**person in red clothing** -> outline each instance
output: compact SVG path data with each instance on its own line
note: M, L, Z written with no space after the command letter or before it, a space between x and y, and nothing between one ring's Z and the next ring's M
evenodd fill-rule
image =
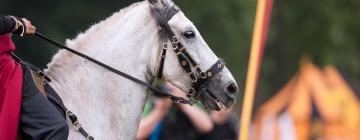
M10 34L11 33L17 34L21 36L30 36L35 33L36 29L28 19L11 16L0 16L0 140L15 140L19 134L23 139L30 140L66 140L68 135L68 127L66 121L61 114L40 92L36 87L34 82L31 80L31 74L28 66L18 62L12 57L11 53L15 50L15 46L11 39Z

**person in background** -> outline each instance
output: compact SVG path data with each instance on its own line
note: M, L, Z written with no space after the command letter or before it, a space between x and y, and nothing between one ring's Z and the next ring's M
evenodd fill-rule
M187 105L183 104L173 104L169 99L157 98L153 100L154 106L150 113L143 117L140 123L138 132L136 138L140 140L144 139L157 140L196 140L201 134L205 134L211 132L213 128L213 124L211 119L207 112L206 112L196 105L192 106ZM179 89L169 83L166 84L170 90L173 95L182 97L186 95Z
M36 30L35 26L32 25L30 21L24 18L19 18L12 16L0 16L0 140L15 140L19 131L23 139L30 140L66 140L67 138L69 129L65 120L62 116L40 91L36 88L35 84L32 80L30 71L27 65L24 64L13 58L12 53L15 49L15 46L10 37L10 33L17 34L21 36L30 36L34 34Z
M225 110L224 109L219 111L211 111L210 115L212 120L214 124L214 127L211 132L204 134L198 139L201 140L236 140L238 139L239 125L238 117L237 117L233 114L232 113L232 107L231 109Z

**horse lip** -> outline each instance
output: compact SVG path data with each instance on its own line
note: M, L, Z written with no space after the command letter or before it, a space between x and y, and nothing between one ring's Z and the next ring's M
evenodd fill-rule
M205 109L212 109L218 111L222 110L221 109L216 103L213 103L209 104L205 102L204 105L205 105Z
M204 90L207 91L203 94L209 93L208 94L212 99L213 100L209 101L213 107L209 108L212 109L214 109L218 111L221 110L222 106L220 105L219 104L219 100L215 95L214 96L212 92L207 89ZM221 101L220 104L222 104Z
M228 95L226 96L228 101L226 104L225 101L224 101L223 105L224 104L226 108L230 108L235 102L236 98L236 96L230 96Z
M223 98L219 98L208 89L206 89L206 92L209 93L210 97L214 99L216 106L220 108L225 108L225 109L229 108L234 104L235 100L236 97L232 97L226 94L226 98L225 99ZM217 104L219 103L220 105Z
M216 99L210 95L209 91L207 91L207 90L203 88L202 90L201 88L201 92L202 92L199 96L199 97L205 108L206 109L219 111L221 109L216 102Z

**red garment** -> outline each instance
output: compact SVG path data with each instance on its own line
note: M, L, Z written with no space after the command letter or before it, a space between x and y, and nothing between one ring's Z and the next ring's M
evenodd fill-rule
M19 120L20 110L21 105L22 85L22 78L23 80L22 70L20 64L16 63L14 59L13 59L10 52L15 50L15 46L12 41L9 34L0 35L0 140L16 140L17 133Z

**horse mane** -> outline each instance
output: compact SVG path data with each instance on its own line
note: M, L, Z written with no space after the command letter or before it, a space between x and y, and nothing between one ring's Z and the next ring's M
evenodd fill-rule
M148 3L146 0L141 2L133 3L133 4L114 13L109 17L92 25L86 30L84 32L80 32L75 38L66 40L66 46L90 56L93 56L97 54L90 54L86 51L91 47L97 46L97 49L101 49L105 46L107 46L108 41L112 37L114 37L117 32L116 27L121 28L121 27L115 25L125 21L126 21L126 18L132 18L128 13L138 8L144 8ZM68 65L70 64L75 67L78 63L74 61L73 57L79 57L65 50L59 50L53 57L51 62L47 66L46 72L50 77L55 78L52 74L58 73L59 69L64 68L64 65ZM75 60L79 61L80 59Z
M103 33L108 33L113 32L112 29L114 26L111 25L117 22L113 22L115 21L121 21L128 12L136 8L142 4L145 4L146 1L144 1L140 2L134 3L129 6L119 10L119 11L114 13L110 16L106 18L106 19L92 25L88 29L83 32L81 32L73 39L67 39L66 42L70 47L75 47L77 48L86 47L87 44L91 44L92 42L90 41L94 41L99 39L92 39L95 37L94 34Z

